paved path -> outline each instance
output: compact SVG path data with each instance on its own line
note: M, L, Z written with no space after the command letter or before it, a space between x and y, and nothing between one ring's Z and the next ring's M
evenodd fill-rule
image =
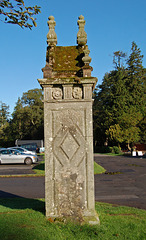
M107 170L107 174L95 175L95 200L110 203L123 205L141 208L146 210L146 158L141 158L129 157L119 156L117 157L97 155L95 157L95 161L102 166Z

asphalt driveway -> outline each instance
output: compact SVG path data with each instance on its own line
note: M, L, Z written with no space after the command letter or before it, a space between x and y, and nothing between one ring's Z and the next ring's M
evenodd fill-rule
M145 209L146 211L146 158L140 158L119 156L95 155L94 160L103 167L107 170L105 174L101 174L95 175L95 200L97 201L110 203L115 204L135 207ZM10 177L8 178L0 177L0 197L15 197L40 198L44 198L45 191L44 190L45 185L44 181L44 177L15 177ZM5 165L0 165L0 175L5 173L16 174L20 175L20 173L24 174L27 173L27 174L32 172L32 166L28 166L22 165L18 166L14 165L14 166L10 165L9 167Z
M146 158L129 157L119 156L105 156L95 155L95 161L102 166L107 170L106 174L95 175L95 200L110 203L146 209Z

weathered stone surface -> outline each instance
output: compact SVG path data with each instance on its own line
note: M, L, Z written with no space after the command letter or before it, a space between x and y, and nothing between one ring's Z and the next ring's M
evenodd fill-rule
M51 16L50 15L48 23L49 29L49 31L47 35L47 42L49 46L56 46L57 42L57 36L55 32L56 21L55 23L54 18L55 17Z
M46 211L46 215L48 218L59 219L69 219L73 221L86 222L86 223L95 224L99 223L99 219L95 211L94 191L93 137L92 114L92 91L98 79L91 77L91 68L89 65L90 60L87 53L85 58L89 77L83 74L85 65L82 59L84 55L83 49L80 46L62 47L47 48L46 64L45 68L43 68L44 78L38 80L44 91L44 115L45 137L45 189Z
M64 101L59 103L53 102L45 102L45 139L47 139L45 144L46 148L45 156L46 168L46 216L55 218L64 217L72 217L82 221L87 216L94 216L94 184L93 161L93 154L92 143L93 139L92 134L92 102L81 101L75 102L71 102L69 103Z
M84 46L85 44L86 46L87 40L87 35L84 29L85 23L84 17L81 15L79 18L78 22L77 23L79 27L79 30L77 34L77 41L78 45Z

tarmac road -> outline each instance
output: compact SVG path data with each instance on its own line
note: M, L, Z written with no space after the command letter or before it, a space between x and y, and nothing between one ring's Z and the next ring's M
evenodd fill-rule
M0 173L1 177L3 175L17 175L28 174L32 174L32 172L33 174L32 169L36 164L31 165L17 164L13 164L9 165L0 165Z
M110 203L141 208L146 210L146 158L141 158L117 156L95 155L94 160L102 166L107 170L106 174L95 175L95 200L97 201ZM0 198L5 197L14 197L37 198L44 198L45 194L45 182L44 177L21 177L11 177L10 178L0 177ZM10 165L11 170L16 167L15 171L16 171L19 176L20 171L27 171L31 172L31 166L18 166L14 166ZM0 174L3 167L3 172L8 171L6 165L0 165Z
M128 206L146 209L146 158L144 158L117 156L111 157L113 156L99 156L99 155L94 158L96 162L102 166L107 170L107 174L103 174L95 175L95 200L110 203Z
M33 199L38 198L44 198L45 194L45 181L44 177L11 177L9 178L0 178L0 198L14 197L33 198Z

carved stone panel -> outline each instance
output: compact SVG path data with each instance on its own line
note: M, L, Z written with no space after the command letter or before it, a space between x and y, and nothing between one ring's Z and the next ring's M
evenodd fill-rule
M92 85L91 85L87 84L89 85L84 85L84 99L92 99Z
M45 101L45 139L47 139L45 142L45 170L46 174L45 179L45 186L46 212L46 216L55 218L68 217L74 218L77 220L81 221L86 218L95 218L95 222L97 223L95 211L94 193L93 156L92 114L92 101L69 101L71 102L57 101L54 100L49 102Z
M69 100L73 98L72 95L72 85L66 85L68 86L64 85L63 87L64 95L64 99L68 99Z
M74 87L73 90L73 94L72 92L73 98L78 99L82 99L82 88L80 87Z
M62 89L60 88L53 88L52 91L52 95L53 99L59 100L62 99L62 94L63 96Z
M44 100L47 101L52 99L52 87L51 86L47 86L49 87L45 88L44 93Z
M54 205L53 211L55 216L64 215L64 214L70 216L74 215L79 218L83 215L83 211L87 208L87 195L86 188L87 190L86 181L86 150L85 127L85 119L86 113L84 109L80 110L73 110L67 109L61 110L60 111L52 110L50 118L52 123L52 146L53 160L52 164L53 166L52 170L52 174L50 173L54 180L53 189L54 192L52 201L52 205Z
M53 127L54 131L53 136L54 134L53 146L54 156L55 154L57 160L61 162L62 166L69 166L69 168L72 164L74 166L78 166L82 160L85 154L85 152L86 144L84 135L85 129L80 129L85 126L84 120L84 111L64 110L62 111L54 111L53 114L53 119L57 121L53 121L54 126ZM56 133L56 129L58 130ZM81 125L81 127L78 126Z

